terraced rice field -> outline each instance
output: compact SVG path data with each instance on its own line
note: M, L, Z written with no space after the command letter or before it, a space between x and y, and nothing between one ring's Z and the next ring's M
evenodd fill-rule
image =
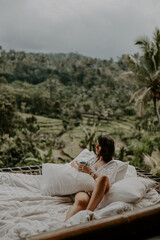
M58 159L63 160L70 160L76 157L81 151L82 150L79 145L80 141L85 138L85 134L80 126L76 127L71 130L69 130L59 137L65 144L65 148L58 150L54 149L53 152L54 158L58 160ZM125 146L125 143L120 140L119 137L120 134L126 135L126 137L130 136L131 132L134 131L135 127L134 124L134 120L130 119L124 119L120 121L107 121L99 122L98 126L96 128L96 136L100 135L101 134L106 134L110 135L115 139L116 145L116 149L118 150L123 146ZM37 124L38 123L43 134L53 134L57 135L61 132L63 128L62 121L59 119L54 119L40 116L36 116L37 120ZM84 118L82 123L83 127L84 125L88 130L92 128L93 126L87 124L89 119L85 118ZM22 117L25 118L31 116L30 114L22 114ZM93 121L94 123L94 118Z
M37 120L37 122L44 134L45 133L52 133L59 134L63 127L62 122L60 119L54 119L41 116L35 116ZM20 115L24 118L24 119L28 117L30 117L33 115L24 113Z

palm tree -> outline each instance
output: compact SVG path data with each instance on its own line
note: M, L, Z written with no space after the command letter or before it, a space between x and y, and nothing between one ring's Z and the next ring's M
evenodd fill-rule
M135 104L138 115L141 116L145 115L146 111L146 108L148 101L153 100L154 107L155 111L155 113L158 119L158 123L160 124L160 116L159 109L157 101L160 100L160 30L156 28L153 34L153 40L151 41L146 37L141 38L136 41L135 44L139 46L144 54L140 57L139 54L132 56L128 56L127 58L129 65L130 69L134 72L141 87L139 90L134 93L130 100L131 103L134 99L135 100Z

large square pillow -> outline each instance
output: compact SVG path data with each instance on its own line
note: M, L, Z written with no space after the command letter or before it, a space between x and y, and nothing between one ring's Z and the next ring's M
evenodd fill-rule
M47 196L58 195L67 195L76 193L80 191L93 191L94 185L95 185L95 181L89 174L80 172L76 169L72 167L69 163L67 164L59 164L45 163L47 164L42 164L42 168L41 187L41 191L43 195L49 195Z
M123 162L119 160L113 160L109 162L105 165L104 166L102 170L101 168L101 173L107 175L109 179L111 184L113 184L118 181L123 179L126 173L128 166L128 162Z
M139 177L128 177L130 178L126 178L113 184L109 190L104 196L97 208L99 209L103 208L113 202L120 201L122 201L128 203L135 203L143 198L143 197L148 190L155 185L155 182L152 180L147 178Z
M117 165L117 169L115 178L115 182L117 182L123 179L125 176L128 168L129 162L123 162L119 160L113 160L116 161Z
M126 178L131 177L137 177L137 173L136 168L132 165L129 164L125 175L124 177Z

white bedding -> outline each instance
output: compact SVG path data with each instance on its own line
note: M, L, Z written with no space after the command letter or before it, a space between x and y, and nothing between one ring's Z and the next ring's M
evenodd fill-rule
M40 232L49 231L74 225L77 224L86 222L91 220L113 215L127 211L132 210L136 208L152 205L160 202L160 196L154 189L150 189L145 195L142 200L137 203L114 202L103 208L99 210L93 212L85 210L78 213L71 218L66 222L64 222L65 217L68 209L71 206L72 202L71 198L68 196L55 197L45 196L42 195L40 189L40 180L42 176L37 176L20 174L6 173L0 173L0 239L6 240L13 239L11 240L25 239L30 236L40 233Z

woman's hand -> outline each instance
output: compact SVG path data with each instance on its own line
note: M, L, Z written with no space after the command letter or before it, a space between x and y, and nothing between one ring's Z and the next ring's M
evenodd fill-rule
M84 164L79 163L76 159L75 161L72 162L71 165L73 167L79 171L82 172L89 174L91 174L91 171L89 166L88 163Z
M90 174L90 170L91 171L89 166L88 163L84 164L78 163L78 171Z

